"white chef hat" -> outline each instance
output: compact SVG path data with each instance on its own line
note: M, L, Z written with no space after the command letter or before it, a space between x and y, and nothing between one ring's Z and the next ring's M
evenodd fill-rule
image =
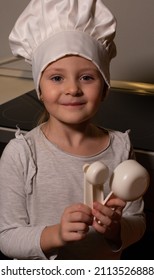
M116 54L116 48L113 40L115 35L116 25L116 21L114 17L105 5L102 0L31 0L30 2L18 19L9 37L10 46L14 55L24 57L26 61L32 65L32 70L35 87L39 97L40 97L39 84L42 71L46 68L48 64L57 60L67 55L77 55L89 59L97 66L105 81L108 89L110 86L110 70L109 72L110 61Z

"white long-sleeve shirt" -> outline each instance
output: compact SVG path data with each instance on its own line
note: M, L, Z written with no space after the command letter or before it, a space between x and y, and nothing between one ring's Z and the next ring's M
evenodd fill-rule
M90 164L95 161L101 161L109 167L110 176L117 165L123 161L131 157L131 144L129 138L128 132L123 133L109 130L110 142L107 148L94 156L78 156L67 153L46 139L39 125L31 131L23 136L18 129L16 134L16 138L10 141L3 153L0 162L0 250L6 255L12 258L21 259L47 259L40 247L40 238L42 231L45 227L59 223L63 212L65 208L74 203L83 202L83 184L84 179L83 166L86 162ZM91 227L85 239L81 241L71 242L67 245L51 253L50 259L119 259L121 254L121 250L114 252L105 239L102 234L98 233ZM133 202L128 202L124 209L121 224L122 249L137 241L141 238L145 230L145 219L143 211L144 204L141 198ZM110 191L109 178L104 185L104 196L106 197Z

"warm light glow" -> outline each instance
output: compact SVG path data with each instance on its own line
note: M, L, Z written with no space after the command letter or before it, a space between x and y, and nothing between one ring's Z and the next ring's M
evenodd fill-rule
M135 82L121 81L111 80L111 86L112 88L123 89L127 90L131 93L133 94L133 93L137 94L136 93L140 94L145 95L145 94L154 95L154 84L145 83Z

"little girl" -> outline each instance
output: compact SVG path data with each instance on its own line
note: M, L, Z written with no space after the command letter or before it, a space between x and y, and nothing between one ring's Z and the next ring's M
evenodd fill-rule
M145 230L145 219L143 211L144 206L142 198L129 202L124 201L113 195L105 205L95 200L92 208L84 204L83 193L84 178L83 169L84 164L90 164L96 161L102 162L109 167L109 177L104 186L104 196L106 197L110 191L109 180L114 168L123 161L134 157L128 133L117 132L96 126L92 123L92 119L106 95L110 86L109 64L116 52L113 40L115 34L116 22L110 11L106 8L101 0L32 0L17 21L9 37L12 53L23 57L32 65L32 69L35 86L38 97L44 105L46 116L42 123L23 136L18 128L14 139L9 142L2 155L0 163L0 250L10 258L23 259L120 259L122 250L142 237Z

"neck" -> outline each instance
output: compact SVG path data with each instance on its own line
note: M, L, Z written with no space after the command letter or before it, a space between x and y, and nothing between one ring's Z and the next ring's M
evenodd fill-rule
M81 144L86 138L89 138L94 137L96 132L95 131L94 127L91 123L87 122L81 124L69 125L61 123L56 123L51 120L47 120L49 121L44 124L42 129L45 135L48 139L49 140L57 144L60 143L65 143L66 145L73 146L77 146Z
M42 130L47 139L57 146L62 150L69 153L84 156L89 156L97 154L108 146L109 140L108 133L104 132L104 130L98 128L92 124L87 122L77 125L68 125L60 123L56 124L55 122L49 121L42 126Z

